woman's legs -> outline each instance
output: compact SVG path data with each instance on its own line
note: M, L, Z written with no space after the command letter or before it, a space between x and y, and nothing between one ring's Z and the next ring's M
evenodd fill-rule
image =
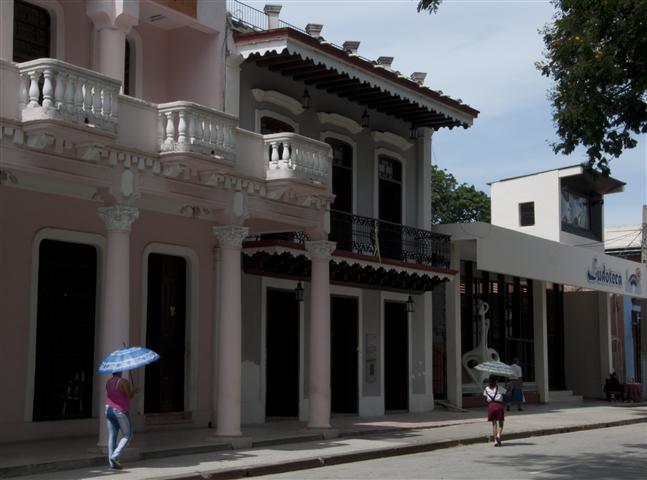
M497 421L495 420L493 421L492 422L492 438L494 442L496 442L497 436Z
M108 406L105 407L106 417L106 421L108 432L108 457L110 466L113 467L115 466L112 460L113 452L115 451L117 438L119 429L119 424L117 419L114 414L115 410Z
M132 438L132 428L130 418L128 414L114 409L115 416L118 423L118 427L122 433L122 437L119 442L116 448L111 454L110 458L113 462L117 462L121 454L128 444Z

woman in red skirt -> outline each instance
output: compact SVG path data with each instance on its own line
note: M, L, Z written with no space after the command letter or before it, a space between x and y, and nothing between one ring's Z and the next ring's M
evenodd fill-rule
M501 446L501 438L503 430L504 418L504 402L503 398L507 391L503 386L497 386L497 379L495 375L490 375L488 387L486 386L483 394L486 398L488 406L488 413L487 417L488 421L492 422L493 436L495 447Z

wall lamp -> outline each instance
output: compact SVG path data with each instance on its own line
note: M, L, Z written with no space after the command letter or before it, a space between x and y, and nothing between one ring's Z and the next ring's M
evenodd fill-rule
M415 304L410 294L405 304L406 312L408 313L412 313L415 311L414 308Z
M305 89L303 94L302 97L302 107L307 110L308 109L310 108L310 95L308 89Z
M294 290L295 298L297 302L303 302L304 300L304 290L302 285L300 281L297 284L296 288Z

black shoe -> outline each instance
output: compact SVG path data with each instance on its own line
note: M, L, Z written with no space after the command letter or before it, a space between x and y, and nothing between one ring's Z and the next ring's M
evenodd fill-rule
M523 411L523 408L519 407L518 410L519 411Z

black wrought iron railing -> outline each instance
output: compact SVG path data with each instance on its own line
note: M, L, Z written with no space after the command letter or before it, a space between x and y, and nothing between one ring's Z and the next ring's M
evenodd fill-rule
M366 217L333 210L331 214L331 230L328 239L337 243L337 249L348 252L374 257L378 260L387 259L402 261L437 267L449 267L450 259L450 237L425 230ZM304 232L284 232L282 233L264 234L249 238L249 240L281 240L303 245L310 237Z
M337 242L337 248L342 250L371 256L421 264L426 265L448 267L450 258L450 237L425 230L366 217L338 211L331 211L331 231L329 237L331 241Z

